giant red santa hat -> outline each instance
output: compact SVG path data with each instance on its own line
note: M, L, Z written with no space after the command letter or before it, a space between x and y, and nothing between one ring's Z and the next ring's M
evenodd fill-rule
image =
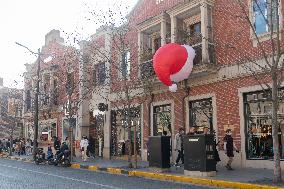
M163 46L158 49L155 54L153 60L153 64L155 72L160 81L166 85L169 86L169 90L172 92L176 92L177 88L177 86L174 82L179 82L187 78L191 72L193 67L193 60L195 56L195 52L193 48L191 46L185 45L181 45L173 43L171 43Z

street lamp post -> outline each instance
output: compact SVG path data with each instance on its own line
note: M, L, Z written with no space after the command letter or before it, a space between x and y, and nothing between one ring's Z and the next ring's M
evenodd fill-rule
M39 111L38 102L39 90L40 74L40 49L38 49L38 53L37 68L37 79L36 86L35 103L35 107L34 124L35 129L34 136L34 149L33 154L35 160L36 150L38 147L38 123Z
M14 42L18 45L28 50L28 51L36 56L37 56L37 80L36 85L35 102L35 106L34 123L34 136L33 153L33 157L35 160L36 151L38 147L38 119L39 115L38 100L39 91L40 73L40 55L40 49L38 49L38 53L34 52L27 47L17 42Z
M68 116L69 132L70 136L69 140L70 138L70 152L71 150L70 160L72 163L74 154L73 147L73 140L74 142L73 133L72 116L73 115L72 110L72 105L71 105L73 89L73 85L72 81L69 81L72 79L67 76L67 82L66 86L68 97L68 114L69 112Z

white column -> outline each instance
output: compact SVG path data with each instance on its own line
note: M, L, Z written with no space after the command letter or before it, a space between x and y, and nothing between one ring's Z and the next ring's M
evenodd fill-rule
M176 16L171 15L171 43L175 43L176 41L177 35L176 37L177 33L177 20Z
M52 70L50 73L50 79L49 94L49 98L50 96L49 101L49 102L51 106L53 102L53 98L52 100L53 96L52 97L54 90L54 81L53 83L54 77L54 73Z
M208 31L208 9L207 4L203 1L200 6L201 12L201 25L202 43L202 62L204 63L208 63L209 61L208 41L208 36L209 38Z
M161 36L161 46L165 45L166 43L166 19L164 13L162 14L161 27L161 32L160 30Z
M86 94L88 83L87 72L87 66L88 62L84 62L82 57L80 59L79 65L80 64L79 72L79 76L82 81L79 85L79 99L81 103L79 103L78 118L78 130L79 128L77 139L75 135L76 140L81 139L82 135L89 136L90 114L89 116L89 101L85 94ZM79 55L81 56L83 56L83 54ZM81 50L84 51L84 49Z
M141 55L143 51L144 42L143 44L144 40L144 35L140 30L138 33L138 63L142 62L141 61Z
M105 112L105 116L104 129L104 144L103 153L103 157L107 159L110 159L111 155L110 153L111 137L111 111L110 104L108 104L108 111Z

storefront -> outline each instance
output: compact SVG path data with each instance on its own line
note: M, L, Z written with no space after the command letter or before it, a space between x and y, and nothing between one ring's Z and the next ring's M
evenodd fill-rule
M272 111L272 102L268 100L270 95L267 90L267 92L261 91L256 92L244 93L244 106L245 128L245 142L246 160L264 160L273 159L273 150L272 127L271 115ZM283 147L284 141L284 137L281 131L283 131L284 127L284 101L281 99L279 103L278 117L279 127L278 138L280 146L280 150L281 158L284 159L284 152ZM284 90L279 92L279 96L283 96Z
M71 126L73 129L73 139L77 139L75 138L77 131L76 133L77 129L76 127L77 121L76 123L76 118L72 118L71 117L70 122L69 124L69 120L70 119L66 118L64 120L63 118L62 127L62 140L65 140L66 137L69 137L70 133L69 135L70 124L71 122Z
M89 140L93 140L92 142L94 142L95 156L100 157L104 156L103 155L104 137L104 132L105 116L104 112L99 111L95 111L95 116L93 112L91 112L90 121L89 136ZM88 141L90 142L92 141Z
M129 136L126 118L127 111L125 110L112 110L111 113L111 156L123 156L121 157L128 155ZM140 105L139 107L131 108L130 115L129 115L131 127L131 133L130 133L132 145L132 156L134 153L134 138L136 138L136 151L139 157L140 156L141 156L141 124Z
M57 136L57 126L56 121L57 121L56 119L52 119L52 120L41 121L40 124L39 131L40 135L39 138L40 136L40 141L44 142L51 141L54 136Z

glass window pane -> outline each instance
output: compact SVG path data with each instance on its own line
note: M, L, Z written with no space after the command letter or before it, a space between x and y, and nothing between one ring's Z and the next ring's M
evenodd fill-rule
M155 106L154 108L153 123L153 134L154 136L161 135L171 135L171 129L170 125L171 121L171 105L163 105L159 106Z
M255 24L254 22L255 29L257 34L262 34L267 32L267 25L265 20L267 17L267 5L266 0L257 0L253 2L254 19Z
M246 137L246 150L248 159L273 159L273 148L272 129L271 112L272 106L271 102L267 99L262 91L258 92L251 94L244 94L245 99L254 99L245 103L245 110L246 132L247 132ZM284 129L284 117L281 113L283 106L284 108L284 103L280 101L279 106L279 115L278 119L280 127L279 132L280 152L283 159L284 152L282 149L282 145L284 138L282 135L281 130Z
M198 134L199 132L200 134L204 132L204 128L208 128L209 130L209 132L213 132L213 119L212 114L213 116L212 107L212 100L210 99L204 99L202 100L189 102L190 112L190 127L195 127Z

